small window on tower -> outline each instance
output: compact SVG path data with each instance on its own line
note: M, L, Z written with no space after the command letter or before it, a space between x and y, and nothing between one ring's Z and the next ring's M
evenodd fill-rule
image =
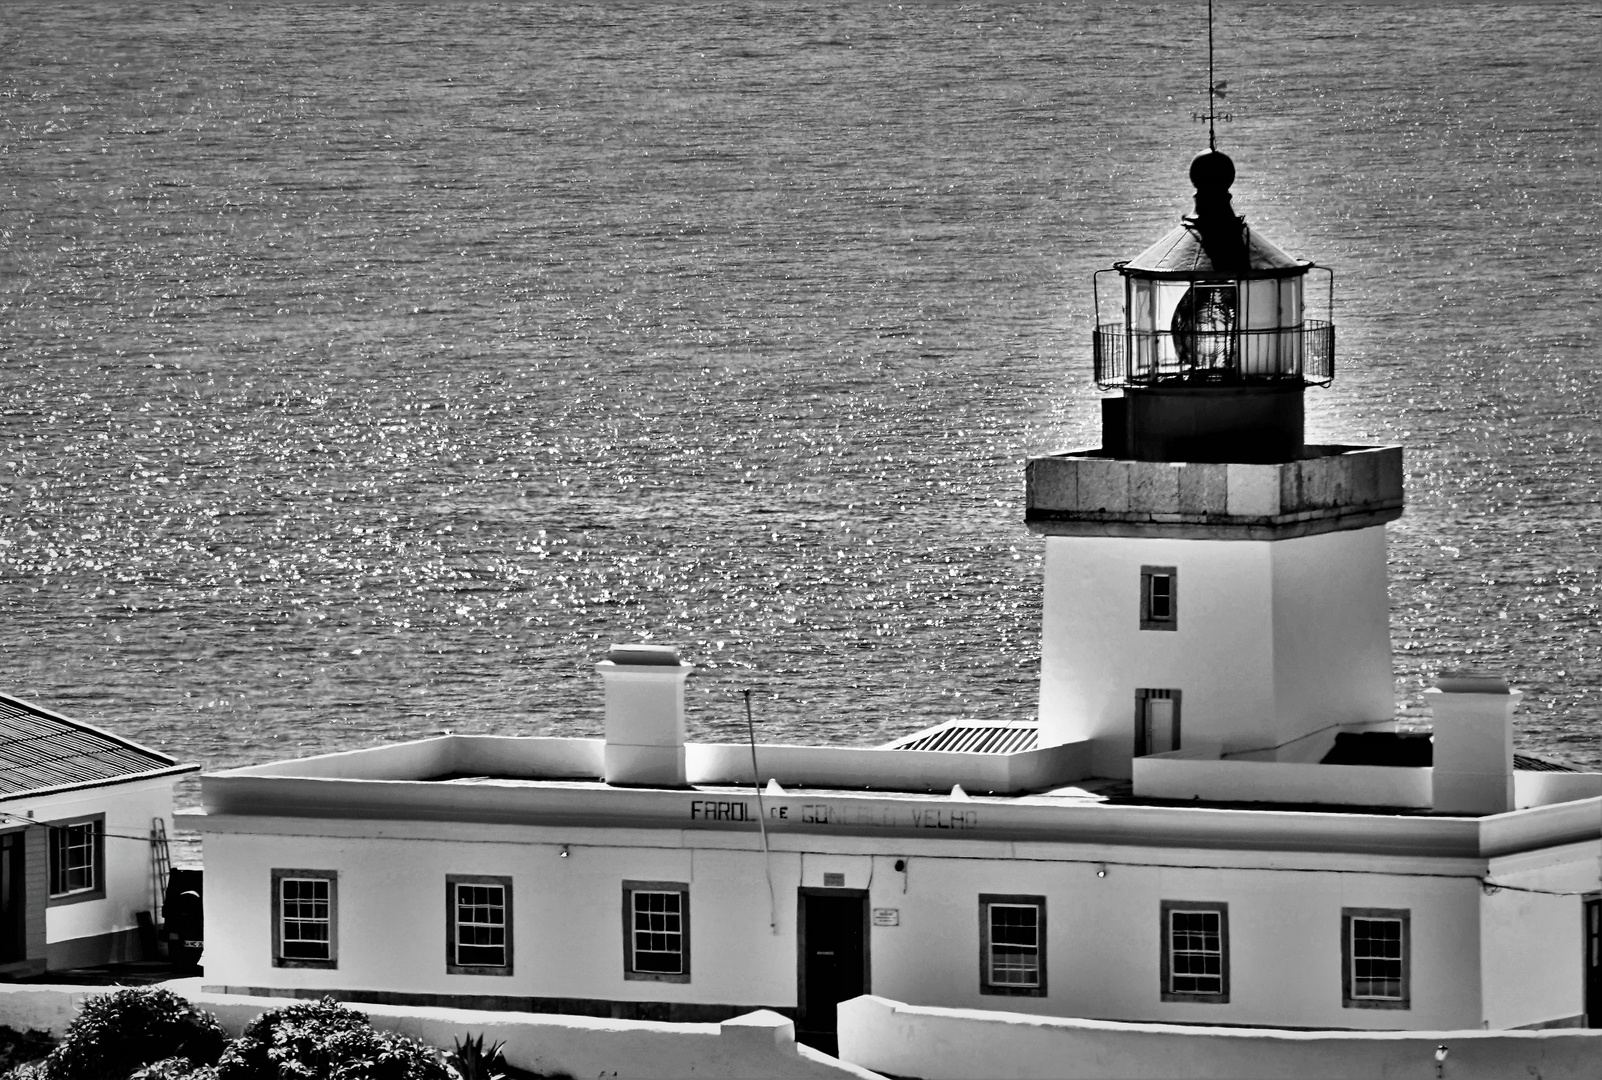
M1141 570L1141 598L1140 629L1145 630L1177 630L1177 569L1171 566L1143 566Z

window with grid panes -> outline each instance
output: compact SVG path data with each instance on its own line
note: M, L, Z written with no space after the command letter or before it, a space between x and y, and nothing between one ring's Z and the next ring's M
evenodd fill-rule
M982 894L980 898L981 918L981 993L1044 996L1046 975L1045 956L1045 897Z
M1163 901L1162 906L1163 925L1162 1000L1228 1001L1229 989L1227 904Z
M510 878L458 875L447 877L447 896L449 927L447 969L452 974L510 974L512 965L511 912L511 883Z
M1409 913L1403 910L1373 909L1343 909L1343 1006L1359 1008L1405 1008L1408 1004Z
M685 883L656 881L624 881L623 888L624 973L626 979L671 982L689 982L691 969L689 889Z
M103 817L89 820L51 825L49 832L49 894L52 899L73 896L77 894L104 894L101 867L103 847Z
M633 944L635 971L674 974L682 972L683 917L680 894L675 892L638 890L633 893L634 905L634 931Z
M337 958L336 879L333 872L274 870L274 961L276 966L334 966Z

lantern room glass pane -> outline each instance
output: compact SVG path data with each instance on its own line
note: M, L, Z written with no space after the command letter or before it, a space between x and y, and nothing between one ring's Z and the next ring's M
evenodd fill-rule
M1233 369L1237 362L1240 291L1235 282L1211 283L1197 282L1182 295L1171 322L1173 343L1182 374Z
M1303 279L1299 277L1192 280L1127 277L1125 324L1128 365L1126 377L1137 384L1156 381L1198 379L1206 382L1299 377L1304 366Z

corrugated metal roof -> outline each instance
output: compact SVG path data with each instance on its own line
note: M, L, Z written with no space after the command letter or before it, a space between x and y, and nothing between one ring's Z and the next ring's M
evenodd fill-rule
M889 744L888 749L1000 754L1009 754L1037 749L1038 727L1032 723L1002 722L966 722L958 720L949 722L912 734ZM1574 772L1581 771L1576 766L1523 753L1514 753L1514 767L1520 771L1537 771Z
M890 749L997 754L1011 754L1035 749L1037 742L1037 728L1035 724L970 722L954 721L923 731L891 744Z
M1563 772L1577 772L1584 771L1575 766L1561 762L1519 753L1513 755L1514 766L1515 770L1530 771Z
M40 790L96 784L143 775L177 766L174 759L0 693L0 797Z

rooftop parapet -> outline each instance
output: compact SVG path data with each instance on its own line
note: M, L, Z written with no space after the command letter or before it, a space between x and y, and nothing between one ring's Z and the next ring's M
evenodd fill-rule
M1096 448L1031 459L1027 466L1027 526L1032 532L1062 536L1121 536L1194 539L1271 540L1368 527L1399 518L1403 510L1402 447L1308 445L1300 459L1276 464L1252 464L1142 461L1109 457Z

